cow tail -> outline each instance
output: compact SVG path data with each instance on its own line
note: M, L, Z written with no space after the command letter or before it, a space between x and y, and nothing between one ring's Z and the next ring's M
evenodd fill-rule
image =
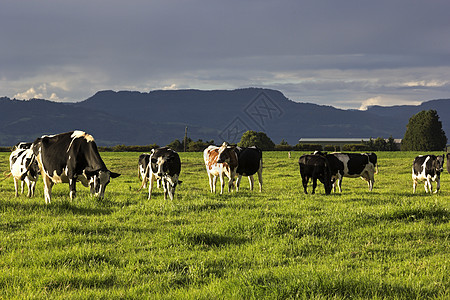
M6 172L3 173L4 176L6 176L2 179L0 181L3 181L11 177L12 176L12 172L9 172L7 175Z
M146 171L145 169L145 173L142 179L142 183L141 186L138 190L138 192L140 192L144 186L145 185L145 181L149 173L150 163L147 166Z
M32 155L32 159L31 159L29 164L27 165L24 173L20 176L20 180L22 180L22 181L26 178L28 171L29 173L30 168L34 162L36 158L36 155Z

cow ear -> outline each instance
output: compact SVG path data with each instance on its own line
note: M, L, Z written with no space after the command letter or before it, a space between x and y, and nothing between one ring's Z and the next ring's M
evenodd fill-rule
M120 176L121 174L113 172L110 171L110 177L112 178L116 178Z

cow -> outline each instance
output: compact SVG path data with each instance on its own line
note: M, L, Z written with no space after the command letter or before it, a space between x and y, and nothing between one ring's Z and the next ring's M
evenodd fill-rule
M440 188L440 175L443 171L444 163L444 155L440 156L430 155L422 155L415 157L412 167L413 193L415 193L418 181L425 181L424 186L426 193L432 193L432 186L431 181L436 181L437 186L434 193L438 192Z
M317 186L317 179L324 184L325 192L326 195L330 194L332 189L331 174L330 166L326 157L326 156L305 154L299 158L299 162L300 172L302 180L302 184L304 189L304 193L307 194L307 187L309 179L311 178L313 185L312 194L315 194L315 190Z
M143 188L146 188L147 186L148 179L145 175L146 170L149 163L150 158L150 154L148 153L144 153L140 155L138 161L138 175L139 179L143 182Z
M336 191L336 184L338 187L340 192L342 192L342 181L343 177L355 178L360 177L367 181L368 185L369 191L372 191L375 180L374 181L375 168L373 163L367 153L332 153L328 154L315 151L315 154L325 156L328 160L332 176L333 190Z
M366 153L369 157L370 162L374 165L375 169L375 174L378 174L379 169L378 168L377 156L376 153L370 152L372 153Z
M159 181L160 180L164 190L164 199L167 200L168 195L172 201L174 196L177 185L182 183L182 181L178 179L181 171L181 161L177 152L167 147L160 147L162 148L152 149L150 154L149 161L144 173L142 187L145 185L145 181L149 181L149 193L148 198L150 201L154 180Z
M258 174L259 188L260 192L262 192L262 183L263 185L262 176L262 150L254 146L252 147L235 147L234 149L237 154L238 160L238 166L236 171L237 175L236 186L236 191L239 191L240 183L242 176L248 176L250 186L250 190L253 190L254 182L253 176L256 172Z
M92 193L102 199L104 198L105 190L111 179L121 175L108 170L99 153L94 138L90 135L82 131L78 130L55 135L45 135L35 140L32 146L33 151L36 156L44 184L44 195L46 204L51 203L51 196L52 186L57 183L69 183L70 193L70 199L73 200L76 195L76 182L79 181L86 187L90 185Z
M220 179L221 185L221 189L220 194L223 194L224 184L225 186L224 177L225 174L229 179L228 186L228 191L230 192L233 186L233 182L235 177L238 166L238 157L233 147L224 142L220 147L215 146L211 145L204 150L203 154L205 165L207 172L209 180L210 190L214 194L216 189L215 187L218 176Z
M11 153L9 158L11 175L13 176L14 182L15 192L15 196L18 197L19 183L20 181L21 189L21 193L25 192L24 191L24 184L26 183L28 191L27 197L31 197L34 196L36 184L39 174L39 168L34 154L31 148L32 143L27 143L21 142L14 146Z

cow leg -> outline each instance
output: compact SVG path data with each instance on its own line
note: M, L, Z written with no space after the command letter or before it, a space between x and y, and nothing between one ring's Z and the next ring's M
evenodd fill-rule
M72 178L70 179L69 180L70 195L70 199L73 201L76 196L76 178Z
M18 197L19 181L18 179L14 178L15 195L15 197Z
M437 186L436 187L436 191L433 193L438 193L438 192L440 189L440 178L437 178L436 181Z
M309 179L307 176L302 176L302 184L304 188L304 193L307 194L308 194L307 191L307 187Z
M219 174L219 176L221 188L220 194L222 195L223 194L224 186L225 185L223 173Z
M261 164L259 169L257 173L258 175L259 189L261 193L262 191L262 186L263 182L262 175L262 164Z
M313 177L312 180L313 185L312 194L315 194L315 190L317 186L317 177Z
M167 198L169 187L168 188L169 183L166 179L162 179L162 183L164 191L164 200L167 200ZM159 179L157 182L157 186L159 181ZM159 189L159 186L158 187Z
M251 176L248 176L250 188L251 191L253 191L254 184L254 180L253 175L249 175Z
M53 183L50 177L43 175L44 191L44 195L46 204L49 204L51 201L51 194Z
M25 181L21 181L21 194L25 193L24 192L24 189Z
M148 200L152 199L151 198L151 194L153 189L154 180L154 176L155 175L151 174L149 180L149 191Z
M413 193L417 192L416 191L416 187L418 183L417 180L413 179Z
M426 178L424 182L424 188L426 193L428 193L429 188L430 189L430 193L432 188L431 183L429 178Z
M32 181L34 182L31 182L31 187L30 191L31 193L30 197L34 197L35 193L36 181Z
M236 182L236 191L239 191L240 184L242 177L242 175L238 175Z
M27 197L31 197L31 181L26 177L24 180L25 184L26 182L27 188Z
M341 187L343 178L341 175L337 180L338 190L339 188L339 193L342 193L342 189Z

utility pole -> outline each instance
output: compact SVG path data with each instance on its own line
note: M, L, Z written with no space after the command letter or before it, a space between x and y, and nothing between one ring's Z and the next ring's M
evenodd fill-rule
M184 152L186 152L187 146L186 147L187 139L187 131L188 127L186 125L185 129L184 142Z

